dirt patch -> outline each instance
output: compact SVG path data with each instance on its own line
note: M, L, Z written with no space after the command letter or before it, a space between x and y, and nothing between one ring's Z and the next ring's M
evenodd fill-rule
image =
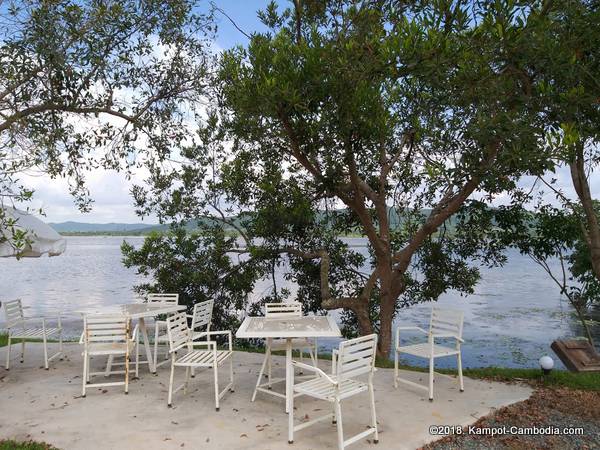
M449 436L423 447L423 450L502 449L520 450L547 449L573 449L582 450L600 449L600 392L574 390L563 388L552 389L542 388L535 391L529 399L500 409L494 413L481 419L473 425L474 433L469 434L469 428L465 427L462 434ZM569 428L583 427L583 434L533 434L529 435L499 434L495 436L478 434L486 429L506 430L510 432L510 427L544 429L552 432Z

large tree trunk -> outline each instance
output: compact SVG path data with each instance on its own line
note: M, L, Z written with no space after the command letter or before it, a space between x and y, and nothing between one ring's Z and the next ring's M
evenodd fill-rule
M392 338L393 332L392 328L393 324L394 314L396 299L389 294L381 298L380 311L380 326L378 342L377 355L380 358L389 358L392 342Z
M591 264L593 272L596 278L600 281L600 226L593 202L589 185L585 171L585 164L583 152L583 145L580 145L577 151L575 159L570 165L570 170L574 188L581 203L585 215L584 236L590 252ZM580 307L573 305L587 335L588 340L594 348L594 341L591 332L585 318L585 311Z
M573 161L570 165L571 175L574 187L583 209L585 215L586 227L585 225L587 243L589 248L592 266L595 275L600 281L600 226L598 221L585 171L583 148L579 147L574 163Z

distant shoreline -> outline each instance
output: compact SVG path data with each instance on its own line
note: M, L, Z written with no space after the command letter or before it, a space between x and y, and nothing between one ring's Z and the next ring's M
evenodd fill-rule
M63 231L58 233L62 236L71 237L99 237L103 236L122 237L146 237L152 234L168 234L168 231L161 231L151 230L147 231L88 231L90 232ZM366 235L355 233L350 233L348 234L340 235L340 237L351 238L366 238ZM227 230L227 235L237 236L240 234L236 232Z

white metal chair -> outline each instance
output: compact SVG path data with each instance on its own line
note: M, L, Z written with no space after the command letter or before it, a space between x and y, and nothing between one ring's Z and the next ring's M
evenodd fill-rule
M187 315L188 319L191 319L191 323L190 330L192 334L192 340L198 340L204 338L208 341L210 341L210 329L214 304L214 300L208 300L208 301L197 303L194 306L192 315ZM191 368L191 376L195 377L195 369ZM202 332L201 329L205 329Z
M16 300L4 302L4 306L6 318L6 325L8 333L8 337L6 359L6 370L10 370L10 359L12 339L21 339L21 362L24 362L25 342L26 339L42 339L44 350L44 368L48 370L50 361L58 357L63 354L62 335L62 327L60 314L57 314L57 323L55 327L46 326L48 318L42 317L25 317L21 300ZM58 334L59 346L59 351L48 357L47 339ZM38 323L36 327L35 321Z
M271 355L273 351L286 351L286 339L276 339L268 338L266 342L265 354L258 378L252 398L252 402L254 402L258 391L265 391L265 385L269 391L274 383L285 381L285 378L272 379L272 359ZM302 317L302 305L298 302L285 302L281 303L265 303L265 317L270 318L285 318ZM309 339L301 338L292 340L292 350L300 351L299 357L301 362L303 362L303 353L307 349L314 366L317 366L317 344L316 339ZM267 383L261 383L265 370L268 381ZM302 368L299 372L302 373Z
M219 408L219 402L228 389L233 393L233 355L232 336L230 331L207 331L208 336L224 335L228 336L228 348L224 350L217 350L217 342L208 340L204 341L192 341L192 331L187 324L187 316L183 311L167 318L167 332L169 343L169 350L171 357L171 368L168 397L168 407L172 406L172 395L183 388L186 394L190 376L191 369L204 368L213 368L215 404L217 412ZM229 362L230 381L222 391L219 390L218 373L218 367L222 365L228 360ZM175 367L186 367L186 375L185 382L173 390L173 383ZM185 354L178 356L177 352L184 348L188 350ZM197 346L205 347L205 349L197 350Z
M83 366L82 397L86 397L86 388L91 387L100 387L124 385L126 394L128 393L129 379L129 368L130 356L137 342L137 326L130 337L131 325L131 320L125 316L113 314L95 314L84 316L84 329L80 343L84 344L83 359ZM99 372L92 372L90 366L91 360L95 356L108 357L112 365L112 357L124 357L124 370L113 370L109 368ZM125 381L118 382L90 383L92 376L99 375L107 376L112 374L125 374Z
M153 357L154 359L153 364L155 369L167 363L169 355L167 344L168 344L168 339L166 331L167 324L165 320L155 320L154 329L154 352ZM153 304L179 304L179 294L175 293L151 293L147 295L147 302ZM165 360L158 362L158 354L159 344L164 344L167 349L165 353Z
M429 332L419 327L398 327L396 331L394 386L398 388L398 381L428 391L430 401L433 401L434 366L436 358L451 356L456 356L457 360L458 376L460 392L464 391L461 356L461 345L464 341L462 337L464 315L462 311L432 307ZM428 387L399 377L398 361L401 353L407 354L429 360L429 383ZM427 335L428 339L426 343L422 343L400 346L400 332L408 330L415 330ZM455 343L454 348L436 343L436 339L453 339Z
M327 414L294 426L294 395L292 395L289 413L288 443L292 444L294 439L294 433L323 420L332 419L337 426L338 448L342 450L347 446L374 433L374 442L378 444L378 434L374 395L373 378L375 370L375 359L377 340L377 334L372 334L340 343L338 351L334 350L332 356L332 371L329 375L319 368L293 361L293 365L316 373L317 377L293 386L294 393L327 401L333 404L333 413ZM357 394L368 391L370 398L370 428L354 436L344 440L341 408L341 401ZM366 374L368 375L367 381L359 381L354 378Z

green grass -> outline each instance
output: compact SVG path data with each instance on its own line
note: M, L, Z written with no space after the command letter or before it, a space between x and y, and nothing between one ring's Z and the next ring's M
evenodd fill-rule
M485 367L483 368L476 368L464 369L463 374L471 378L505 382L524 382L536 387L540 386L553 387L564 387L583 390L600 391L600 372L592 373L576 373L563 370L554 370L548 375L544 376L540 369L509 368L493 367ZM377 358L376 367L392 369L395 363L391 360ZM422 372L427 372L428 368L405 365L400 364L400 369ZM258 353L264 353L264 348L254 348L242 347L234 350ZM452 375L456 375L457 371L453 369L436 369L436 372ZM319 360L331 360L331 354L319 354ZM273 354L283 356L285 352L273 352ZM299 353L295 352L296 357Z
M0 440L0 450L56 450L56 448L48 444L40 442L29 441L23 442L19 442L11 440Z

